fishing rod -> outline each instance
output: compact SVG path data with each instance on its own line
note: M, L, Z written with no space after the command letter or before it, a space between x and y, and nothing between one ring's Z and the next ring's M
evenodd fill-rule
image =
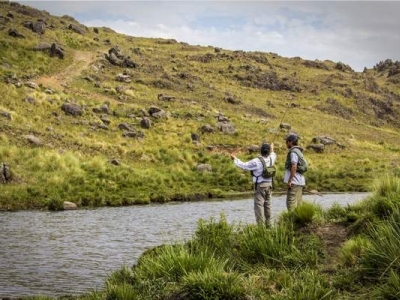
M272 140L271 143L273 143L277 136L279 132L280 128L281 125L284 119L287 112L291 107L293 105L291 105L294 98L295 97L291 97L291 98L286 108L278 125L278 127Z

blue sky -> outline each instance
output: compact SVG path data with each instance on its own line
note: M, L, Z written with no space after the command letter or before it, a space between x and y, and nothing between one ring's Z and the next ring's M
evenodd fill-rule
M32 0L18 2L40 9L45 10L54 15L69 15L87 26L107 26L118 32L133 36L171 38L194 45L214 46L232 50L273 52L286 57L299 57L312 60L329 60L346 63L357 71L362 71L364 67L371 68L377 63L385 59L400 60L400 1L243 1L94 1L39 1Z

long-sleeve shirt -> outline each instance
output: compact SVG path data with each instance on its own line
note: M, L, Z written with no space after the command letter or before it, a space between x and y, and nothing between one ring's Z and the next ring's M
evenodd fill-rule
M262 177L263 167L263 165L259 158L257 157L247 162L243 162L238 158L236 157L233 162L238 167L244 170L251 171L253 172L253 182L255 183L268 182L272 182L272 178L266 178ZM271 152L268 157L267 157L262 156L262 160L263 158L267 166L274 165L276 161L277 156L275 152Z

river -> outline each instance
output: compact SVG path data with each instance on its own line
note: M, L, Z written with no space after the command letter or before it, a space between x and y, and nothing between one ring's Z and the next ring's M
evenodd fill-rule
M38 211L0 212L0 298L5 297L15 298L24 296L45 295L55 297L66 295L75 295L103 288L104 281L111 272L120 269L123 265L132 266L145 250L164 243L179 242L190 239L196 228L198 219L219 219L220 214L224 213L229 223L234 224L255 222L252 199L233 200L173 203L137 206L56 212ZM326 208L335 203L346 205L366 198L370 194L364 193L343 193L345 194L305 195L304 200L317 203ZM272 205L272 216L276 219L282 211L286 211L285 196L273 196Z

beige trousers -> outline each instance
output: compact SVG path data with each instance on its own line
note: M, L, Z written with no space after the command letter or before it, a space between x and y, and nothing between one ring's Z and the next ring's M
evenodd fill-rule
M295 208L302 203L302 195L304 186L298 185L292 185L292 187L291 188L287 190L287 197L286 202L288 211L289 211Z
M254 209L256 221L259 225L264 223L268 228L270 226L271 214L271 203L272 185L271 183L267 183L259 183L255 189L254 200Z

